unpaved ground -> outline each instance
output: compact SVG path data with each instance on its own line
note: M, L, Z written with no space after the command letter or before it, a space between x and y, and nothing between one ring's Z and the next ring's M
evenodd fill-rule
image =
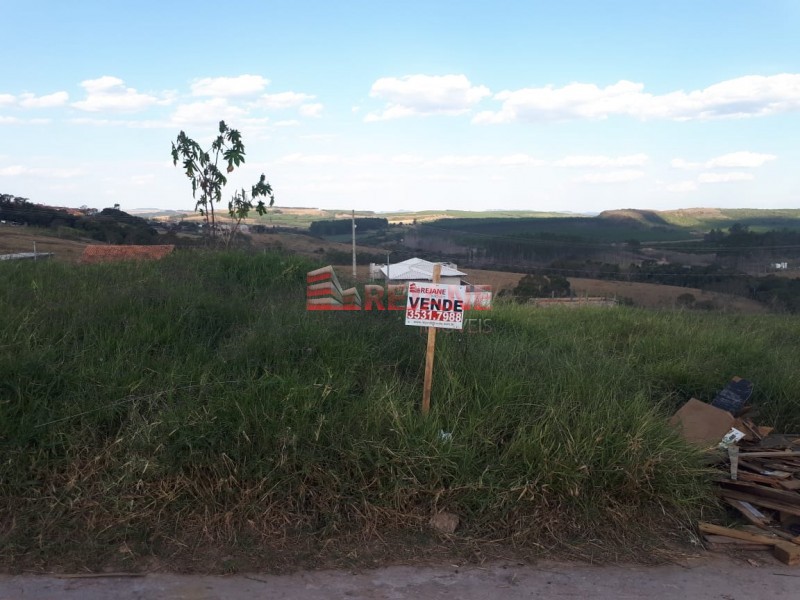
M594 566L544 562L533 565L497 564L480 567L441 566L433 568L411 567L390 567L360 572L338 571L306 571L288 575L266 575L204 576L155 574L134 578L115 578L79 579L29 575L0 577L0 600L161 600L286 599L317 600L337 598L358 599L470 600L474 599L591 598L603 600L663 599L704 600L788 600L800 596L800 568L785 567L759 552L758 560L735 559L716 556L690 560L684 563L661 566Z
M684 294L692 294L698 302L709 300L713 301L717 308L731 312L747 314L763 314L768 312L767 307L753 300L729 294L705 291L695 288L646 283L617 281L568 277L572 289L577 295L584 296L631 298L635 306L659 309L671 309L677 307L677 298ZM473 269L465 269L469 276L469 281L476 284L491 285L494 290L513 289L525 274L518 273Z
M750 314L764 314L768 312L768 308L764 305L748 298L716 292L705 291L695 288L657 284L614 281L578 278L568 278L574 291L579 295L631 298L636 306L660 309L669 309L677 307L677 298L684 294L692 294L698 302L710 300L720 309L731 312Z
M47 253L52 252L56 260L75 262L79 259L88 243L84 241L77 241L62 239L52 236L45 235L37 231L32 234L30 228L20 227L14 227L7 225L0 225L0 254L26 252L33 252L35 242L37 252Z

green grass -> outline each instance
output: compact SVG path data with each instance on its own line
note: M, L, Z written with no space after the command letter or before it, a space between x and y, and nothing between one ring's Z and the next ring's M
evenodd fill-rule
M667 426L665 418L692 395L708 400L733 374L753 378L760 422L788 430L800 426L798 356L800 318L642 312L634 309L558 311L506 305L474 317L491 318L490 334L439 333L431 415L424 419L418 411L425 345L419 329L402 325L402 313L307 313L304 308L305 262L277 254L183 253L155 263L81 266L54 263L0 264L0 542L5 565L106 564L124 546L135 556L190 557L202 549L231 549L259 556L265 546L311 536L323 543L354 532L365 540L381 539L387 532L420 530L435 510L455 511L465 520L460 536L509 542L523 548L598 546L613 550L621 539L642 541L662 530L687 525L712 501L700 457ZM442 441L440 431L452 432L452 441Z

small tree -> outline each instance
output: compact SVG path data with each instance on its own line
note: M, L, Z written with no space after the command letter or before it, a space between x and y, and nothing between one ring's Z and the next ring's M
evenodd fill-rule
M544 298L549 297L560 298L569 297L571 294L571 288L569 280L559 274L548 275L530 274L524 276L519 282L517 286L514 290L514 295L518 301L526 301L532 298Z
M273 206L274 198L271 185L266 181L264 173L262 174L258 183L252 186L249 199L245 189L235 192L228 204L229 217L233 220L234 224L229 230L226 242L226 246L230 244L239 229L242 220L246 218L251 210L255 210L257 214L262 215L266 213L267 206L263 200L259 200L254 206L254 200L260 197L269 198L269 206Z
M206 151L195 141L181 131L173 143L171 152L174 166L180 159L187 176L191 181L193 197L196 201L195 209L204 217L206 227L212 237L216 236L215 203L221 200L223 187L228 183L226 175L245 162L245 149L239 131L228 127L224 121L219 121L219 134L212 143L210 149ZM261 200L254 208L253 201L255 197L262 196L270 198L269 207L274 203L271 186L262 174L258 183L252 187L252 192L249 201L243 189L242 195L237 198L238 192L229 204L229 213L232 218L238 218L236 226L245 218L253 208L260 214L265 214L267 206ZM226 163L225 174L219 167L220 158Z

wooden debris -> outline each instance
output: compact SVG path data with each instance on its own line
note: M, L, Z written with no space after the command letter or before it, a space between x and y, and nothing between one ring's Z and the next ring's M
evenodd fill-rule
M757 534L703 522L698 523L698 529L705 534L719 535L735 539L756 543L772 545L782 540L762 534Z
M737 540L749 548L769 545L778 559L789 565L800 564L800 436L773 432L773 428L760 426L749 416L742 416L753 407L743 405L753 387L749 382L735 378L717 398L714 406L692 399L673 416L672 423L680 427L687 440L714 450L708 453L710 463L719 468L719 475L716 479L718 497L761 534L702 523L700 528L712 548L740 547L712 536L724 536ZM726 427L733 427L746 435L735 441L728 436Z
M777 559L786 564L791 566L800 564L800 545L787 542L774 545L773 554Z
M147 573L133 572L110 572L106 573L88 573L66 574L55 574L54 577L61 579L86 579L109 578L134 578L145 577Z
M732 548L739 550L749 550L758 551L769 550L773 547L770 545L740 540L717 535L704 535L703 537L709 549L714 550L724 550Z
M765 515L749 502L727 498L724 498L726 502L737 510L749 521L754 524L765 528L771 521L769 517Z
M719 535L749 542L762 544L772 546L773 550L773 555L782 562L788 565L796 565L800 564L800 545L779 539L774 538L764 535L760 535L701 522L699 525L699 529L702 533L707 534Z
M796 490L794 491L800 490L800 479L791 479L784 481L779 481L778 484L785 489L790 490Z

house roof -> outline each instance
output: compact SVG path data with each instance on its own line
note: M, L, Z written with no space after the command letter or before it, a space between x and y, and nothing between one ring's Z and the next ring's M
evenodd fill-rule
M395 280L432 280L433 276L433 270L435 263L418 258L413 258L401 262L388 264L390 279ZM459 277L466 276L466 274L446 264L442 264L441 273L441 277ZM383 265L380 269L385 278L387 275L387 265Z
M0 261L11 260L23 260L28 259L47 258L55 254L51 252L23 252L25 253L20 253L4 254L0 255Z
M171 253L174 249L174 245L89 245L84 250L80 262L85 263L97 263L112 262L130 260L158 260Z

